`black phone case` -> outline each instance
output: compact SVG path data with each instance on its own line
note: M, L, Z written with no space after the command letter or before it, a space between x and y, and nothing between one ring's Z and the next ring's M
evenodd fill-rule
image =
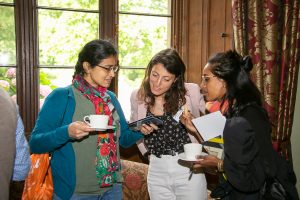
M150 125L151 123L156 125L159 126L163 124L163 121L153 116L149 116L145 118L144 118L128 124L129 128L133 130L140 130L140 129L143 123L144 124Z

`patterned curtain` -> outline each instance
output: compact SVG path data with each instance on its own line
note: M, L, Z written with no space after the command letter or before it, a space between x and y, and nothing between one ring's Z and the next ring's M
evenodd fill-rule
M290 139L294 113L299 65L300 49L300 13L299 0L232 0L232 11L235 49L243 55L251 55L255 67L251 74L253 79L262 93L264 100L264 105L274 126L272 134L273 144L274 148L287 159L292 159L291 154L291 146Z

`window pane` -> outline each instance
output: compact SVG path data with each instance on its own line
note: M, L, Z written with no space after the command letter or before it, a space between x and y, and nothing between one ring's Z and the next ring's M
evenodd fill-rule
M166 48L170 46L171 19L167 17L142 16L119 14L119 58L121 66L132 66L145 67L148 63L152 56L159 51Z
M14 0L0 0L0 3L14 3Z
M65 1L59 0L38 0L38 4L39 6L56 7L66 8L81 9L85 9L98 10L99 6L98 0L91 0L87 1L83 0L63 0Z
M14 8L10 7L8 7L0 6L0 57L0 65L16 65L16 52L15 31L14 12Z
M16 68L12 67L0 67L0 86L9 93L9 94L16 102Z
M157 14L170 14L171 12L171 0L119 0L119 11L128 12L148 13Z
M121 102L124 113L127 120L131 119L130 118L130 108L131 110L130 101L130 95L133 90L139 88L144 77L145 70L137 69L122 69L119 71L118 78L118 100Z
M45 99L52 91L54 89L58 87L64 87L70 85L72 82L72 78L74 71L74 69L51 69L43 68L38 71L40 71L39 75L40 85L40 97L39 95L40 103L40 107L42 106Z
M39 10L39 61L40 65L65 65L74 66L77 59L78 53L84 44L91 40L95 39L99 37L99 13L86 13L80 12Z

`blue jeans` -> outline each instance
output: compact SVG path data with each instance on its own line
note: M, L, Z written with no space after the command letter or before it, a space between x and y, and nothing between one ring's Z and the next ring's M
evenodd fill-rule
M70 199L71 200L122 200L122 183L117 183L113 185L111 189L107 191L102 195L82 195L76 194L74 193ZM63 199L59 198L54 192L53 199L54 200L61 200Z

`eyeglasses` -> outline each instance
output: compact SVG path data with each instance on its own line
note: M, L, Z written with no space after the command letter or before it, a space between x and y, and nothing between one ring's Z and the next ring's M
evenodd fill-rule
M202 83L206 83L204 84L209 83L207 82L211 79L209 78L215 77L217 76L213 75L208 76L210 75L204 75L206 76L202 76Z
M119 66L118 65L114 66L110 65L105 66L99 65L95 65L102 68L106 70L107 70L108 73L112 71L115 73L119 70Z

